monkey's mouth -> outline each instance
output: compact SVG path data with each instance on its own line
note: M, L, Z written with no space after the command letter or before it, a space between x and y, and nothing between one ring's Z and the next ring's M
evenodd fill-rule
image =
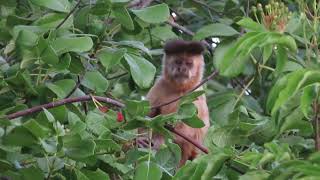
M190 79L189 74L183 73L178 73L180 74L175 74L174 78L179 81L185 81Z

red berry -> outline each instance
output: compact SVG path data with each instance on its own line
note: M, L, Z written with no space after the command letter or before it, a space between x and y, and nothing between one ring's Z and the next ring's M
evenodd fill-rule
M124 117L122 113L120 112L118 112L117 115L117 120L118 122L122 122L124 119Z
M99 106L99 110L104 113L108 112L109 108L105 106L101 106L100 108Z

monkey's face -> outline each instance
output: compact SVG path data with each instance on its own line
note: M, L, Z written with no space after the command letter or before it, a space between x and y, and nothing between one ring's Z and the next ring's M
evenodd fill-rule
M165 69L166 73L169 77L171 79L179 83L185 83L194 78L198 77L202 70L201 71L203 60L203 59L202 55L189 55L183 54L181 55L167 56L166 58Z

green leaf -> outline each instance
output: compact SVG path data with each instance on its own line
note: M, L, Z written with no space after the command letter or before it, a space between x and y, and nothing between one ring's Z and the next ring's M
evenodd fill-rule
M119 49L106 48L99 50L99 52L97 53L97 57L102 64L106 69L106 70L110 69L114 66L120 63L120 61L125 54L126 53L126 49L123 48Z
M315 85L311 85L304 88L301 97L300 102L300 106L301 110L303 113L305 117L310 119L310 113L312 110L311 106L313 102L316 98L316 89L319 89L319 84Z
M57 55L55 51L49 43L49 40L47 40L42 37L40 37L37 46L37 53L39 57L40 57L42 61L51 65L54 65L58 63L59 61L58 55Z
M56 11L63 12L69 12L70 10L71 5L70 4L68 0L29 0L33 3L39 6L42 6Z
M29 130L35 137L39 138L43 138L47 136L48 134L48 133L47 129L43 128L38 122L33 119L32 120L28 120L27 122L22 125Z
M132 10L133 13L137 16L144 21L148 23L160 23L164 22L168 19L170 15L169 8L167 4L161 3L163 4L160 4L152 6L137 10Z
M64 56L63 54L59 61L60 62L56 64L55 63L54 68L58 70L62 70L69 69L71 62L71 57L69 53L65 53Z
M124 41L114 42L109 42L112 44L124 46L128 46L132 48L138 49L142 51L150 56L151 56L150 54L150 50L145 46L143 42L130 40L131 41L127 41L128 40Z
M47 86L50 90L56 94L58 98L62 99L66 97L71 91L75 86L77 84L71 79L62 79L64 80L55 81L57 82L47 84Z
M292 129L298 130L302 134L310 134L312 131L312 127L310 123L310 122L303 120L304 115L303 114L301 111L300 107L293 109L288 116L284 118L283 122L281 125L280 130L280 134L288 130L294 130Z
M97 113L90 111L87 116L85 121L87 125L88 130L93 133L97 135L99 135L109 130L106 125L108 123L106 119L101 115Z
M68 52L83 52L88 51L92 48L93 44L92 39L89 37L60 37L58 38L52 42L52 47L58 55Z
M74 171L75 171L76 179L81 180L90 180L86 175L79 170L75 168Z
M63 143L64 151L68 157L69 157L73 159L83 159L87 157L91 156L94 154L94 150L96 145L93 140L87 139L81 139L80 135L74 135L70 136L64 136L63 139Z
M265 64L268 60L272 54L272 51L273 45L266 45L265 47L264 45L263 52L263 64Z
M276 63L276 68L275 72L279 74L280 73L282 72L286 62L288 61L288 57L287 54L286 49L280 46L278 46L276 52L275 50L276 54L276 58L277 56Z
M239 179L240 180L246 180L259 179L261 180L268 179L268 178L270 174L269 174L266 172L262 170L257 170L255 171L251 171L245 174L240 176Z
M18 171L22 174L23 178L24 179L30 179L37 180L41 180L45 179L45 177L41 170L39 168L31 166L32 167L24 168Z
M148 161L150 162L143 161L145 162L140 163L137 168L135 172L134 179L135 180L160 180L162 176L162 173L159 167L153 162Z
M141 101L131 100L127 100L126 103L126 109L128 113L134 116L140 115L138 116L146 116L150 111L150 106L149 101Z
M29 130L23 127L16 127L9 133L5 136L2 138L4 139L3 144L19 146L29 146L33 145L37 143L37 139L31 134Z
M194 91L190 93L185 96L183 96L179 101L179 103L180 105L184 104L191 103L196 100L199 98L197 97L199 97L205 93L205 91L203 90L196 90L198 91Z
M290 37L292 36L284 35L286 36L282 36L278 39L277 40L276 42L280 45L286 46L290 50L294 52L297 52L297 46L295 42L294 38Z
M162 40L162 41L166 41L170 39L176 39L179 37L171 30L173 29L169 26L168 25L164 26L158 26L154 28L151 29L151 33L153 37L154 36Z
M194 116L190 118L186 118L182 119L183 122L189 126L193 128L201 128L205 126L204 122L197 116Z
M288 79L289 76L285 76L281 78L280 78L272 88L269 93L267 101L266 109L270 112L278 97L279 92L280 92L286 87Z
M16 43L18 46L25 47L32 47L36 45L38 39L38 35L31 31L26 29L22 29L24 30L20 30L18 34L16 39Z
M277 129L274 121L269 119L266 119L266 120L255 128L254 128L250 134L249 139L260 145L265 143L271 141L274 136L276 135L277 131Z
M247 33L237 41L237 43L233 45L230 49L226 51L222 60L217 66L220 72L220 74L224 75L228 77L232 77L237 75L243 71L244 67L244 66L248 60L248 56L251 49L252 49L256 46L259 41L259 39L261 39L267 34L254 32L250 32L248 33Z
M178 112L176 116L177 119L181 119L184 123L191 127L196 128L201 128L205 126L204 122L197 116L197 110L196 106L192 103L188 103L190 104L182 104L179 108Z
M158 150L155 156L156 161L157 163L163 171L164 172L171 176L178 165L180 161L181 157L181 151L180 147L176 144L167 142L166 144L167 146Z
M121 150L121 148L116 142L111 139L97 139L96 141L95 139L96 146L95 151L97 152L101 151L102 152L108 152L112 153L112 152Z
M245 133L238 130L240 129L236 129L235 126L224 126L220 128L212 127L209 128L208 133L205 140L206 144L207 144L210 146L215 145L213 146L224 147L231 146L236 144L240 144L244 142L246 138L246 134L243 134Z
M66 15L61 13L49 13L47 14L46 14L39 19L34 22L34 26L35 25L45 28L56 28L64 19ZM60 28L67 28L72 26L73 24L73 16L70 16L63 24Z
M14 170L14 166L12 165L11 164L11 163L5 160L0 159L0 172L2 172L12 169L10 170Z
M36 160L39 167L44 173L49 173L51 171L57 171L63 168L64 166L64 160L60 158L53 156L51 157L37 158L37 160Z
M250 18L244 17L246 18L244 18L237 22L237 24L243 27L252 31L256 31L261 32L267 31L266 30L263 25L258 23L254 21Z
M179 170L173 178L173 180L185 180L189 179L193 180L202 179L212 179L221 169L225 162L225 161L229 159L229 155L222 153L217 153L219 154L211 155L205 155L187 164L181 168Z
M239 34L237 31L230 26L224 24L218 23L214 23L216 24L212 24L201 27L196 33L193 38L195 40L201 40L207 38L205 37L214 36L233 36Z
M156 69L153 64L148 61L142 57L137 56L132 54L125 54L124 56L126 60L130 67L130 71L134 81L140 88L146 88L150 87L151 83L153 82L156 71Z
M116 19L121 25L130 30L134 30L134 24L132 19L129 13L126 8L122 5L117 5L112 8L112 9Z
M88 88L97 92L105 92L107 90L108 86L108 82L106 78L101 75L102 74L97 71L89 71L91 72L86 72L81 83L83 85Z
M109 175L100 169L98 167L98 169L94 171L88 170L82 170L83 174L85 174L86 177L88 177L88 179L101 180L110 180Z
M269 99L276 99L273 105L271 113L273 114L293 96L302 88L309 85L320 82L320 72L318 71L310 70L308 71L303 69L298 71L287 74L283 80L287 84L280 84L280 85L285 86L280 92L272 93L270 97L268 98L267 104L271 105L270 104L270 100ZM279 85L277 87L277 85L273 87L271 91L274 92L273 89L278 89Z

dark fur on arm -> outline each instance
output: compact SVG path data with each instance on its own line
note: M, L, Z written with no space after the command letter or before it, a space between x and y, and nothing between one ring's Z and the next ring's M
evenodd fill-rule
M173 40L169 41L165 44L164 49L165 53L169 55L181 53L185 53L184 52L196 55L201 54L202 54L205 49L203 44L201 42L197 41L192 41L176 40Z

